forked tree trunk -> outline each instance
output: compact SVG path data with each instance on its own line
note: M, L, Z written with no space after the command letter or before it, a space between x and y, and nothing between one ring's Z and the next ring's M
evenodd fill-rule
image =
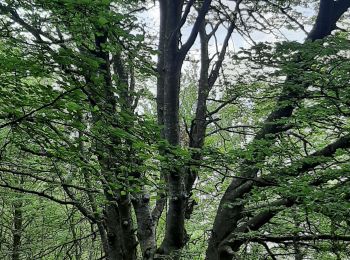
M186 6L183 11L184 1L164 0L160 0L160 15L161 19L158 70L159 75L157 87L158 122L164 125L163 131L164 137L170 146L170 149L175 149L180 144L179 135L179 99L181 70L184 59L187 53L197 37L200 26L208 12L211 0L204 0L201 6L198 16L188 39L180 48L181 28L185 22L190 9L195 1L188 1ZM186 185L185 170L174 153L167 151L164 155L168 158L169 164L164 170L163 175L167 181L168 209L166 218L165 237L158 251L159 255L170 255L175 253L183 247L186 242L185 217L186 204L188 196Z

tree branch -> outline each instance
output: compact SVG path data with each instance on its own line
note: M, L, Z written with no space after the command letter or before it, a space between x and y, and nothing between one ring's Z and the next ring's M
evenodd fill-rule
M201 8L199 11L198 15L194 24L192 28L192 30L189 37L186 42L180 49L179 51L179 55L180 61L184 60L189 50L192 46L194 42L197 37L200 27L201 24L205 18L206 15L210 7L212 0L204 0Z
M9 122L0 125L0 129L10 125L13 125L22 121L39 111L53 105L59 100L66 95L76 90L80 89L80 87L76 87L72 89L71 89L60 94L50 102L43 105L37 108L22 116Z

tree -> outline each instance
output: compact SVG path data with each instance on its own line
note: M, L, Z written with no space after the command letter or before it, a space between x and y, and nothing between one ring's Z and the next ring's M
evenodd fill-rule
M154 7L146 1L101 0L61 1L10 1L0 2L0 56L3 62L0 66L1 87L0 118L0 191L4 215L0 220L0 237L1 245L1 257L16 259L26 258L85 259L188 259L197 254L198 259L255 259L294 255L295 259L333 257L340 259L346 254L349 241L348 218L349 97L347 86L349 82L348 33L338 28L350 6L346 0L295 1L215 0L193 1L160 0ZM310 11L315 3L319 3L314 24L304 43L288 41L259 42L259 33L277 34L290 28L307 32L310 16L303 17L303 7ZM151 36L140 20L149 8L159 8L160 14L157 51L153 50L147 38ZM230 42L249 41L252 47L235 50ZM156 54L158 59L157 64L151 62ZM275 17L273 23L267 17Z
M6 17L3 29L6 30L5 43L6 49L12 42L18 51L8 53L4 52L4 57L8 62L2 74L6 79L4 84L9 91L14 90L16 102L9 103L6 94L2 117L5 122L0 126L8 135L9 144L6 151L16 150L5 155L3 171L26 177L40 183L35 187L21 187L4 178L1 187L38 195L52 200L63 205L70 205L79 210L82 215L97 227L107 259L136 259L137 246L131 209L131 193L137 189L138 169L135 163L140 154L136 156L133 146L137 145L139 138L146 139L148 123L134 114L137 98L131 78L133 74L133 64L124 62L125 57L132 56L139 50L141 35L128 35L129 31L136 29L131 15L124 19L124 15L118 12L119 7L108 1L59 1L55 2L39 1L24 4L14 1L0 4L1 14ZM25 153L29 159L14 161L12 157L18 152ZM130 129L139 127L140 135ZM5 165L11 160L15 168ZM36 95L32 99L33 88ZM45 172L50 172L50 177L46 176ZM137 119L138 127L133 125ZM26 145L22 142L27 139Z
M289 129L287 118L291 117L296 105L303 97L307 87L306 80L299 82L295 81L296 75L287 75L285 86L276 104L276 108L267 118L261 129L256 135L251 143L252 147L252 158L248 160L242 165L239 176L253 180L233 180L227 190L220 204L214 224L213 232L207 253L207 259L232 259L234 253L244 241L233 239L235 230L239 232L246 232L249 230L257 230L271 219L279 210L268 210L257 215L242 226L238 227L239 220L243 217L242 213L244 206L238 201L250 192L256 183L254 180L257 176L259 169L256 165L264 160L265 156L263 151L273 145L274 139L280 133ZM328 36L336 27L336 23L344 12L349 8L349 4L342 1L337 3L330 1L321 1L318 15L315 24L306 41L314 41ZM346 136L334 143L311 155L312 156L323 156L327 157L331 156L336 152L338 148L347 148L348 142ZM279 206L285 206L290 207L295 204L292 198L276 200L275 203ZM295 169L296 173L306 171L317 166L320 162L311 165L307 164ZM224 207L228 203L233 203L236 201L238 205L233 207ZM334 10L334 16L328 16L328 10ZM302 63L302 58L297 57L295 62ZM231 226L231 230L227 230L227 225ZM303 66L303 71L308 68Z

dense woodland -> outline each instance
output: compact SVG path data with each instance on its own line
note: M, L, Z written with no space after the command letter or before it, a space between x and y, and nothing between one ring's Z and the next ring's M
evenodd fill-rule
M91 0L0 0L0 260L38 259L106 260L166 259L217 260L350 259L350 18L350 0Z

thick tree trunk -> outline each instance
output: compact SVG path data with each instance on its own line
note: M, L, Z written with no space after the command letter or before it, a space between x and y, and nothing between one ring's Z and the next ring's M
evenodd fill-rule
M132 223L130 204L129 200L125 198L117 203L111 201L109 205L106 206L105 213L105 225L108 247L104 249L107 250L106 254L107 260L136 260L137 244Z
M146 193L141 194L136 194L133 200L133 204L137 220L137 235L143 257L144 260L152 260L156 249L155 222L152 216L152 213L150 207L150 196Z
M132 260L137 259L137 247L138 243L136 239L136 233L135 235L136 230L134 226L132 215L132 206L131 201L129 195L122 195L120 199L118 201L119 211L121 222L122 237L121 237L124 244L124 247L126 251L125 260Z
M105 226L107 238L108 247L104 249L106 250L107 248L106 255L108 260L111 260L124 259L124 254L125 254L123 246L123 243L121 239L121 232L122 234L121 227L120 218L117 206L115 205L109 205L106 207L105 214Z
M181 66L178 55L178 36L176 31L180 23L183 1L161 1L161 17L164 17L165 28L161 28L164 35L159 36L164 40L164 45L159 47L164 49L159 58L161 59L158 64L161 70L160 73L161 75L158 82L158 98L163 100L158 100L158 111L163 117L158 120L164 124L163 134L165 138L171 146L175 147L179 145L179 97L181 70ZM182 248L185 234L184 227L184 210L185 206L184 199L183 173L176 167L171 166L166 168L164 174L167 180L168 200L168 210L166 220L166 224L165 237L158 251L161 254L168 255L175 250ZM168 153L164 156L170 156Z
M168 165L167 170L168 196L168 210L166 220L166 226L165 237L159 251L163 254L169 254L173 251L182 248L185 242L185 231L184 227L185 217L185 207L186 195L184 183L184 172L179 165ZM166 67L166 71L173 72L167 74L164 95L165 104L164 115L164 123L165 127L164 129L165 137L169 144L175 147L179 144L179 132L178 109L179 105L178 100L180 73L178 68L172 64ZM177 160L177 158L171 158L172 155L168 154L169 159L169 163L172 164L172 160Z

